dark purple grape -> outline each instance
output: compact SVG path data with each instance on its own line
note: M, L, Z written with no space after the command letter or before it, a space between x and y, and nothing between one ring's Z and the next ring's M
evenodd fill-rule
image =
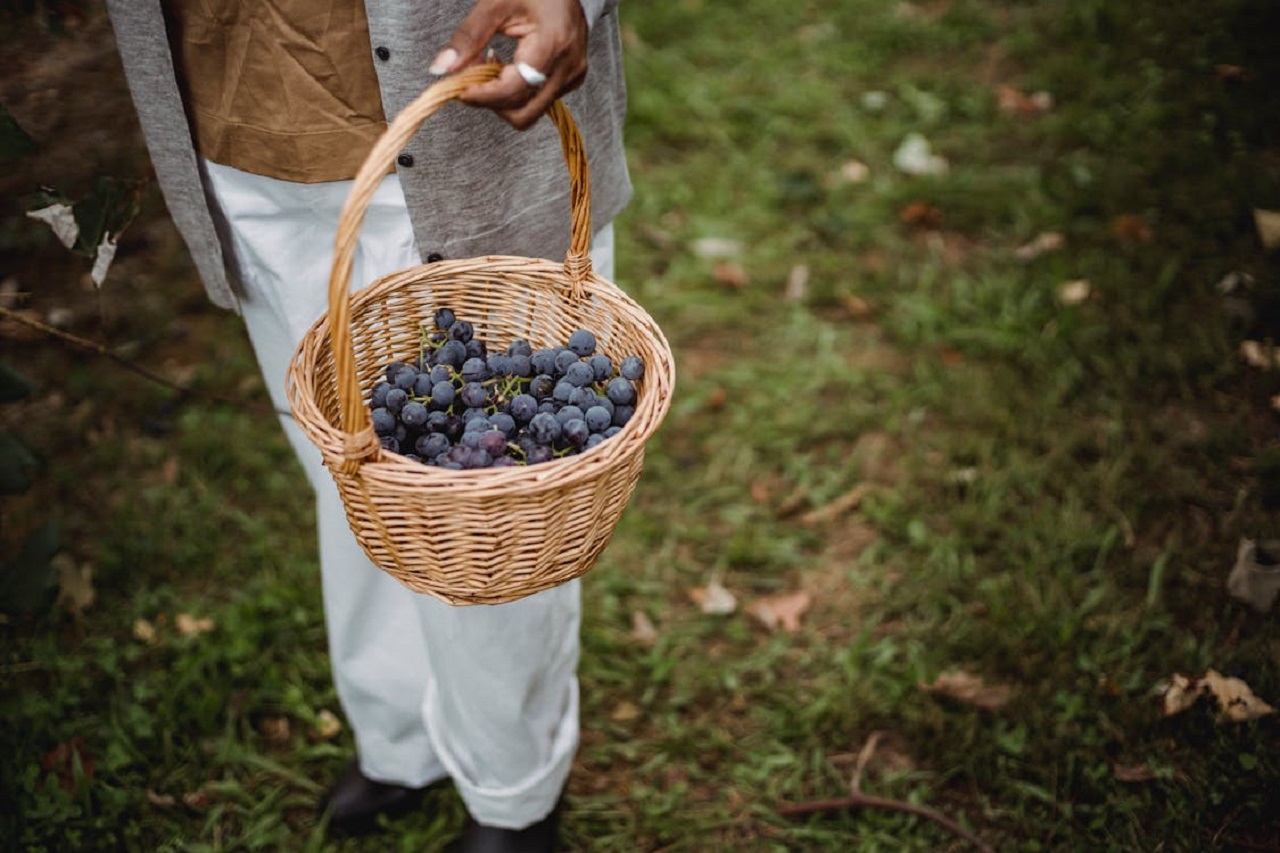
M431 405L438 410L442 411L449 408L455 400L456 392L452 382L447 381L433 383L430 394Z
M561 437L561 426L553 415L546 413L539 413L529 422L527 429L529 436L539 445L552 445Z
M510 414L517 424L527 424L537 413L538 403L535 397L529 394L520 394L512 399L510 405Z
M610 427L604 431L603 435L606 439L611 438L621 432L622 427L614 425Z
M418 374L415 380L412 392L415 397L424 398L430 396L433 383L431 376L429 372L424 372Z
M556 361L557 351L550 348L544 348L536 351L530 356L530 360L534 369L537 374L542 374L553 375L556 369Z
M607 396L598 394L595 398L594 402L585 408L597 405L605 409L612 415L615 405Z
M400 453L400 443L398 438L393 435L384 435L379 437L380 443L383 448L393 453Z
M555 388L556 382L550 375L544 373L535 376L530 383L528 392L538 400L543 400L551 397Z
M489 353L487 360L487 367L490 375L497 377L502 377L511 375L512 371L511 364L511 359L503 353Z
M578 363L579 357L571 350L564 348L558 351L555 357L555 370L552 376L560 377L564 375L565 371L573 364Z
M455 320L455 322L449 326L448 331L450 338L458 341L465 345L468 341L472 340L474 333L474 327L470 322L463 320Z
M528 452L526 459L527 464L531 465L551 461L554 457L554 451L550 445L538 444L532 450Z
M582 329L572 332L567 341L568 348L580 357L589 357L595 352L596 346L596 339L594 334L588 330Z
M505 453L507 446L507 438L501 431L492 429L480 434L479 447L494 457L502 455Z
M426 430L431 432L442 433L445 431L449 416L445 411L439 410L431 410L428 415L428 419L426 425Z
M606 388L606 394L610 400L619 406L632 405L636 399L635 389L630 380L620 376L610 380Z
M448 330L456 320L456 316L452 310L446 307L440 307L434 313L434 324L437 329L444 331Z
M468 356L466 345L458 341L450 339L443 344L436 352L436 362L440 365L446 365L455 369L459 369Z
M471 408L478 408L486 405L488 397L487 391L484 386L477 382L469 382L462 387L459 398L464 405Z
M632 381L639 380L644 375L645 367L643 359L638 356L629 356L624 358L619 367L619 372L622 377Z
M448 365L438 364L431 369L430 375L433 385L440 382L451 382L455 377L455 373Z
M419 429L425 426L428 416L428 410L423 404L417 401L408 401L402 409L399 416L402 423L407 427Z
M604 435L600 433L592 433L584 444L582 449L585 451L594 447L606 440Z
M528 341L520 338L516 338L511 341L506 350L506 354L513 357L518 356L530 357L534 351Z
M374 430L377 435L381 436L394 434L397 423L396 416L385 408L380 407L371 410L371 419Z
M613 421L614 425L620 427L625 426L634 414L635 408L629 405L617 405L613 415Z
M411 391L418 377L418 373L416 369L409 365L403 365L396 372L393 379L391 380L394 387L403 389L407 391Z
M564 381L568 382L575 386L580 387L586 386L590 384L594 381L594 372L591 366L584 361L578 361L572 364L565 370Z
M591 432L585 421L580 418L573 418L562 424L562 436L564 440L574 447L582 447L590 436Z
M492 430L493 426L489 419L488 415L481 410L471 410L476 412L469 418L464 415L464 434L474 432L480 432Z
M483 449L476 449L471 452L471 456L467 463L467 467L471 469L480 469L490 467L493 460L493 456Z
M390 382L384 380L377 383L373 389L370 396L369 405L371 409L384 407L386 402L386 396L390 389L393 387Z
M612 415L610 411L601 406L595 405L586 410L584 419L592 433L602 433L612 425Z
M532 363L529 356L521 354L509 355L510 367L510 374L522 378L529 378L534 375Z
M511 414L499 411L490 416L489 420L493 427L503 434L504 436L509 438L516 432L517 426L515 419Z
M487 358L487 345L481 338L473 338L465 343L466 356L469 358L479 358L483 360Z
M584 419L584 413L582 409L573 405L566 405L559 410L555 415L556 420L560 423L562 427L571 419Z
M488 431L465 431L456 444L474 450L479 449L482 438Z
M607 355L600 353L591 356L588 362L593 371L593 377L595 382L606 382L613 374L613 367L611 359Z
M397 416L403 407L408 401L408 394L404 389L393 387L387 394L385 408L393 414Z
M494 458L490 467L494 468L511 467L516 466L519 464L516 460L509 456L503 455Z
M407 363L397 360L388 363L385 368L385 377L387 381L394 385L396 377L404 368L411 367Z
M552 399L561 404L567 404L576 387L566 380L562 379L556 385L552 394Z
M484 360L477 358L468 358L463 364L461 368L461 377L464 382L482 382L489 378L491 374L489 369Z
M569 398L568 404L576 406L584 410L595 404L597 394L589 387L580 387L574 389Z
M425 459L433 459L447 451L451 445L450 440L440 433L428 433L415 440L415 451Z

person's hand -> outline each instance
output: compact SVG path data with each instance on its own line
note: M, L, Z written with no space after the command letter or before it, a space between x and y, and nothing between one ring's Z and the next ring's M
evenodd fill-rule
M429 69L433 74L443 74L463 68L480 60L492 37L501 32L517 41L512 63L504 68L498 78L470 88L461 95L461 101L491 109L517 129L527 129L545 112L556 98L577 88L586 75L588 26L579 0L479 0ZM525 77L531 77L536 84L538 74L545 75L545 82L533 86Z

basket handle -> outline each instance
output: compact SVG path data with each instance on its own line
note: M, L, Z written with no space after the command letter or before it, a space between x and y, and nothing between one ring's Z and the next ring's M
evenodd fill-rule
M371 150L355 178L338 222L329 288L329 324L344 434L343 473L354 474L360 464L376 457L382 447L373 430L357 378L354 347L350 327L350 280L356 243L370 200L396 157L427 118L471 86L497 78L503 66L494 62L473 66L439 80L399 113ZM546 113L558 131L570 178L571 241L565 262L567 297L576 302L583 297L583 282L590 274L590 191L587 161L577 126L567 108L557 99Z

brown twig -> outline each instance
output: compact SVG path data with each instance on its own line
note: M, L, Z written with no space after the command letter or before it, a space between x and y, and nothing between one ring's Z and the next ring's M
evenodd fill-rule
M860 808L870 808L902 812L925 818L960 836L971 843L984 853L994 853L994 849L980 838L945 816L925 808L902 801L860 794L856 794L848 797L828 800L814 801L781 806L777 811L780 815L791 817L820 812Z
M260 414L289 414L270 407L205 391L201 391L180 385L111 351L103 344L77 336L7 308L0 305L0 316L20 323L61 341L92 352L142 377L171 389L185 396L197 396L251 411Z

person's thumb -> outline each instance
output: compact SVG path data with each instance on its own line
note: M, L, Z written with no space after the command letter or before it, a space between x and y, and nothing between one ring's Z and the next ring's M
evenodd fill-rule
M481 1L477 2L465 19L452 34L447 45L432 63L429 72L436 75L442 75L467 65L477 58L500 28L504 19L499 3Z

